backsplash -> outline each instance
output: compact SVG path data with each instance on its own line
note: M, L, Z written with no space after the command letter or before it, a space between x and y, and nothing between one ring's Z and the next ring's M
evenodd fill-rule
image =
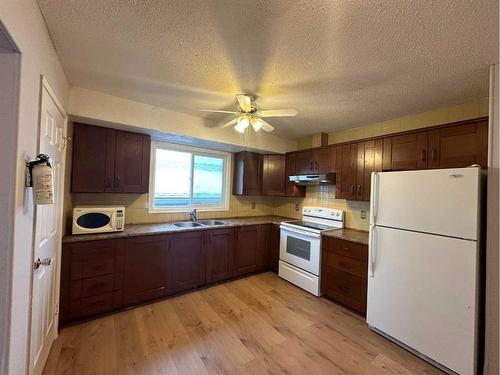
M306 198L276 198L274 202L274 214L287 217L300 218L302 214L302 206L317 206L340 209L344 210L345 216L345 226L352 229L365 230L369 230L369 212L370 206L369 202L359 201L349 201L342 199L335 199L335 186L329 185L322 185L318 186L308 186L306 192ZM366 219L361 219L361 211L366 211ZM297 203L300 210L296 211Z
M209 211L199 212L198 217L203 219L269 215L276 215L294 218L301 218L303 206L320 206L341 209L345 211L345 226L353 229L368 230L369 202L360 202L335 199L335 186L313 186L307 187L306 198L269 197L253 196L242 197L230 195L229 211ZM123 205L126 209L126 224L157 223L180 220L189 220L189 213L148 213L148 194L75 194L71 194L73 205ZM71 210L67 210L66 224L67 232L71 230ZM366 211L367 219L360 219L362 209ZM298 204L298 210L295 209Z

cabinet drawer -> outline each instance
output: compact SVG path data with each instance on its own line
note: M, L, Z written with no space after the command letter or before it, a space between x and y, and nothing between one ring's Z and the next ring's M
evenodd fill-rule
M334 238L330 237L323 237L323 250L336 253L344 256L362 261L368 261L368 247L369 246L357 243Z
M116 240L98 240L96 241L90 241L80 242L72 245L72 259L75 261L79 261L86 260L94 258L112 258L115 254L116 244Z
M359 260L341 255L336 253L324 251L323 254L323 261L325 266L328 266L363 278L367 278L367 263Z
M113 257L109 258L100 258L93 258L82 261L73 261L71 268L71 279L75 280L83 278L89 278L104 275L110 274L114 272L114 263L115 261Z
M71 298L75 299L98 295L103 293L110 292L114 290L114 285L115 275L111 274L110 275L102 276L80 280L73 281L71 284Z
M107 293L71 301L71 305L70 309L71 319L77 319L93 315L104 313L113 310L113 292Z
M326 295L362 313L366 313L367 280L339 270L326 266L322 267L322 292Z

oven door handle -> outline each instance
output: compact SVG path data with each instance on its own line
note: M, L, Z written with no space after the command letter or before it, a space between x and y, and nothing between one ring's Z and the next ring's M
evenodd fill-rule
M315 238L319 238L322 236L319 234L310 232L294 228L291 228L287 226L281 225L280 224L280 229L284 231L288 232L292 234L299 234L310 237Z

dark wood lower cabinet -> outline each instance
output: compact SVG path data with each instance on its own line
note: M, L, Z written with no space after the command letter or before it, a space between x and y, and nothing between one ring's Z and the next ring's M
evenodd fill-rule
M174 234L171 249L172 286L174 293L182 292L188 290L193 289L205 284L206 254L205 250L206 236L206 231L194 231L189 232Z
M212 283L230 279L234 273L234 228L223 228L221 229L217 229L207 232L207 268L206 279L207 283Z
M60 321L62 325L158 299L243 275L266 270L277 262L279 243L279 225L265 224L245 226L236 228L219 228L158 235L147 235L125 238L64 243L62 255L60 306Z
M163 297L170 291L169 280L169 254L170 250L168 244L170 235L154 235L152 236L131 237L125 239L124 277L123 290L123 301L124 305L131 305Z
M280 239L280 224L269 224L269 247L267 252L268 256L268 265L269 269L278 274L279 267Z
M322 257L321 290L323 294L363 314L366 314L367 286L368 246L335 238L322 237Z
M236 231L235 263L235 275L237 276L246 274L256 272L264 268L263 234L263 229L262 225L253 225L251 226L239 227Z

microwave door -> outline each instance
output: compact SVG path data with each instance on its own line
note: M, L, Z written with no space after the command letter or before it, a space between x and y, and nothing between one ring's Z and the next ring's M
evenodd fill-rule
M107 229L111 230L113 227L111 222L111 218L109 213L99 212L87 212L82 214L77 218L76 223L82 230L88 233L102 231L103 229Z

